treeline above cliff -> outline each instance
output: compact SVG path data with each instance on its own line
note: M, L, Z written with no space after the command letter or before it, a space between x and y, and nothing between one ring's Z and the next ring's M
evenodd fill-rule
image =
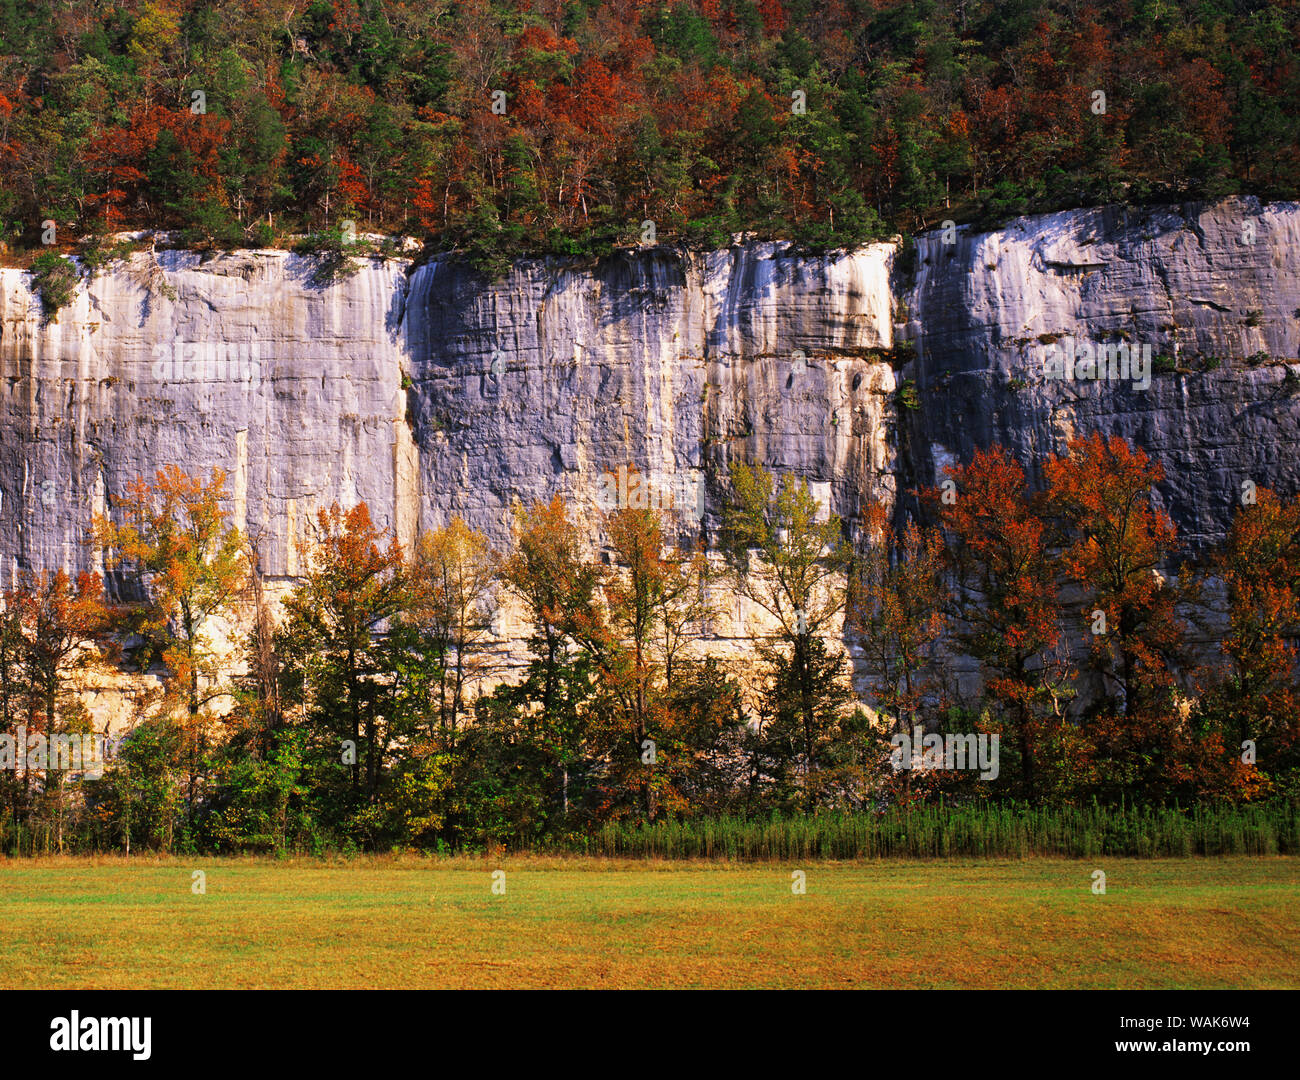
M328 230L349 219L360 229L409 232L472 254L487 268L523 250L583 253L669 237L711 244L742 229L825 245L862 241L893 230L1127 198L1211 197L1245 190L1269 198L1294 196L1300 169L1298 6L1202 0L1142 0L1099 7L1077 3L857 0L616 0L606 3L523 0L399 3L388 0L202 0L59 4L0 5L0 217L6 242L32 246L56 237L132 227L178 229L187 244L269 244L279 232Z

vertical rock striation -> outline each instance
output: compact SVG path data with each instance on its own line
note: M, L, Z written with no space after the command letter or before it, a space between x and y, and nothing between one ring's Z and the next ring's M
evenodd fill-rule
M1231 199L1213 205L1137 210L1111 207L1025 218L993 233L958 232L952 245L939 230L918 238L912 274L898 284L918 357L905 373L916 378L921 407L908 415L904 440L911 473L920 483L933 484L946 463L968 460L975 447L998 443L1011 447L1038 480L1047 454L1060 452L1069 436L1095 431L1122 436L1160 460L1167 474L1160 495L1184 538L1198 547L1221 537L1246 479L1290 494L1300 490L1300 398L1286 378L1300 350L1300 206ZM1153 363L1161 355L1180 370L1153 373L1146 389L1133 380L1049 380L1045 362L1071 342L1150 347Z
M457 263L359 259L357 273L319 284L312 261L282 252L140 254L78 289L75 303L47 324L23 271L0 269L0 586L9 587L22 569L94 567L95 554L82 543L93 510L111 507L135 478L172 463L192 473L228 472L233 519L255 539L265 571L286 587L302 567L295 540L308 533L316 507L362 501L405 542L458 514L505 547L515 506L561 493L594 529L603 474L633 468L674 499L669 528L682 543L716 535L729 462L742 459L803 476L851 529L865 499L910 502L905 493L991 441L1009 445L1035 474L1072 433L1116 432L1151 452L1168 470L1161 495L1183 534L1198 545L1220 537L1245 479L1290 493L1300 490L1300 398L1292 390L1300 344L1300 206L1231 199L1210 206L1076 211L1023 219L995 232L928 233L901 255L892 244L815 257L776 243L747 242L707 254L655 248L587 264L571 260L523 260L502 280L488 284ZM1046 354L1066 341L1147 346L1177 371L1153 372L1149 383L1046 379ZM744 650L753 616L736 602L715 628L720 643ZM518 656L520 624L506 618L501 650ZM898 408L897 379L915 380L916 408ZM704 489L704 514L682 495ZM895 349L896 325L915 353Z

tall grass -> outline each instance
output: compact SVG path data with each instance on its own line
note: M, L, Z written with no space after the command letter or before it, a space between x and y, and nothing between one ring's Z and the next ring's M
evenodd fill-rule
M941 857L1131 856L1135 857L1300 854L1300 804L1275 802L1240 806L1155 807L1139 805L1098 805L1044 808L1013 804L932 804L877 813L833 812L754 819L732 816L676 821L606 823L589 835L538 845L538 853L634 858L759 860ZM52 855L57 849L54 827L45 823L15 829L10 820L0 816L0 855ZM103 844L70 834L65 848L69 855L119 851L116 844ZM448 854L481 849L452 846L439 849ZM281 854L301 853L294 845ZM531 851L506 844L504 850ZM316 855L336 850L326 845Z
M881 813L836 813L755 820L733 817L678 821L606 824L579 848L591 855L662 858L716 858L736 860L840 859L906 857L1166 856L1300 853L1300 806L1276 803L1240 806L1199 806L1189 809L1136 806L1100 806L1041 808L1003 804L949 806L938 804Z

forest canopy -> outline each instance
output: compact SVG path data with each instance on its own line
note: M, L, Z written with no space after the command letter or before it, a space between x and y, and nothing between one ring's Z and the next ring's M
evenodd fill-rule
M0 6L0 240L19 248L72 240L127 229L172 229L190 246L266 245L290 233L326 234L350 220L359 230L416 235L437 250L461 250L486 267L519 253L591 254L646 241L716 244L743 230L820 247L851 244L954 220L987 223L1015 214L1121 200L1204 199L1237 193L1294 198L1300 173L1299 5L1207 0L1137 0L1102 5L1032 0L691 0L393 2L389 0L39 0Z

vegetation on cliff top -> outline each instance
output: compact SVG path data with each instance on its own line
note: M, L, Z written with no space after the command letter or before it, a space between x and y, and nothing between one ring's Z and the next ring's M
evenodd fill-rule
M318 233L351 219L360 230L413 233L440 249L466 251L488 272L521 251L585 254L666 237L715 245L739 230L834 246L933 225L1121 199L1204 198L1239 192L1291 198L1300 175L1300 6L1216 0L1142 0L1101 6L1037 0L580 0L470 0L466 2L150 0L84 4L39 0L0 10L0 241L35 248L52 221L59 240L129 228L172 229L188 244L261 245L287 233Z

